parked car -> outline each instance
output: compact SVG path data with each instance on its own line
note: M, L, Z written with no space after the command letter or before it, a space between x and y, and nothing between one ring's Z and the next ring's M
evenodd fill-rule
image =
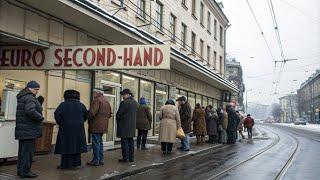
M294 125L306 125L307 124L307 120L306 120L302 118L298 118L294 121Z

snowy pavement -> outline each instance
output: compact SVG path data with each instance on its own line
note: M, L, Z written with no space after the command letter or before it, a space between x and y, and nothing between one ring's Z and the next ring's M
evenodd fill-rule
M309 124L309 123L306 125L295 125L292 123L274 123L274 124L282 126L285 126L293 128L306 130L320 133L320 124Z

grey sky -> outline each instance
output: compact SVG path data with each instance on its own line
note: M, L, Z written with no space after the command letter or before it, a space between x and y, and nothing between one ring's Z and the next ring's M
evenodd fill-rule
M240 61L244 71L244 79L247 90L252 89L248 96L248 102L256 102L264 104L270 104L277 101L279 96L285 95L297 90L300 85L304 81L318 68L320 68L320 0L272 0L277 20L283 47L285 58L298 58L298 61L286 62L284 71L280 77L280 83L277 91L279 95L274 95L275 89L272 83L273 79L274 64L273 61L256 23L245 0L221 0L224 5L224 11L229 20L231 25L227 32L227 51L232 57L236 57L238 61ZM249 1L266 37L271 49L273 55L277 60L281 60L281 56L268 6L268 0L249 0ZM276 71L275 81L277 81L279 74L280 64L278 64Z

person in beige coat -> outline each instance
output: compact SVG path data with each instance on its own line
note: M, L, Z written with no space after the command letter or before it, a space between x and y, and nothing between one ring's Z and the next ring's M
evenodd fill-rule
M160 139L163 154L167 154L171 153L173 145L173 144L176 140L176 137L177 129L181 127L181 122L178 108L175 106L175 102L173 100L169 99L163 107L161 107L159 116L160 122L160 130L159 141Z

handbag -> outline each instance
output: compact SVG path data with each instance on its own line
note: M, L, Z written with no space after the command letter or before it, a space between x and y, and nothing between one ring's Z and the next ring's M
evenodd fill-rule
M177 129L177 132L176 137L180 139L183 139L185 136L185 134L182 128L181 127Z

